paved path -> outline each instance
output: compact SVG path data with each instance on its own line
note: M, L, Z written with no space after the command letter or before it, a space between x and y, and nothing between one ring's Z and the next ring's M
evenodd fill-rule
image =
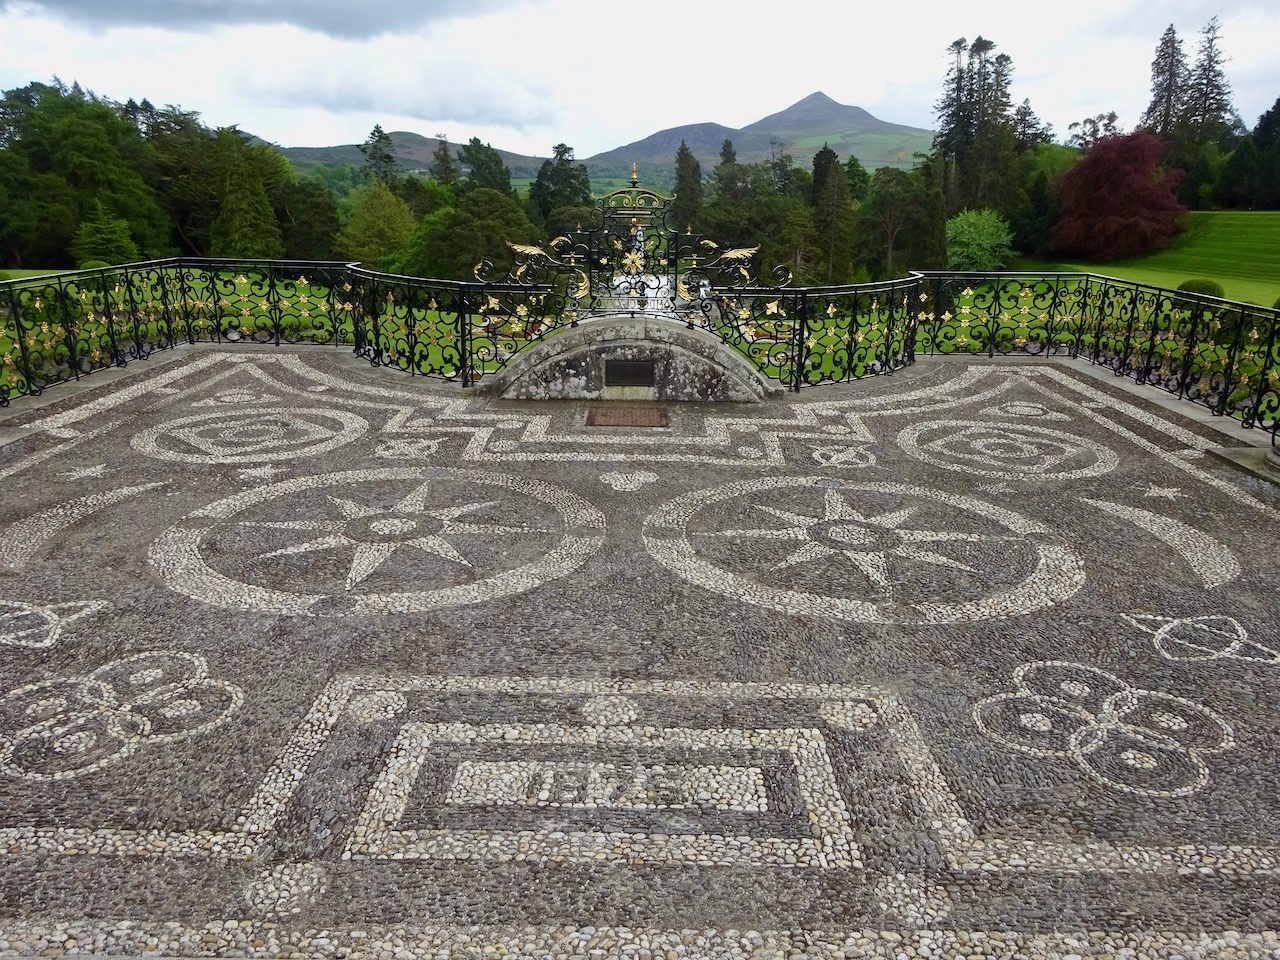
M194 353L40 407L15 405L3 427L17 437L0 454L0 954L107 953L625 957L942 956L1276 956L1280 923L1280 629L1276 628L1280 489L1215 457L1223 437L1061 364L939 363L769 406L670 406L670 428L588 428L586 404L487 403L326 353Z

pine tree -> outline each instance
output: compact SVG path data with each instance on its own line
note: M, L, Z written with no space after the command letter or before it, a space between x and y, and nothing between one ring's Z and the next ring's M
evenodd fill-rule
M218 212L211 225L211 254L216 257L266 259L277 259L283 256L284 246L279 224L262 182L254 167L245 160L245 145L235 130L222 128L218 131L216 147L221 194Z
M859 203L866 199L870 183L870 175L856 156L850 156L845 162L844 167L848 183L851 200Z
M368 138L359 148L365 159L365 169L370 180L378 180L390 187L397 178L398 165L393 155L393 142L391 137L385 133L379 124L375 124Z
M1231 102L1231 89L1225 75L1224 66L1227 59L1220 46L1220 28L1218 17L1213 17L1201 32L1201 40L1195 63L1191 70L1185 118L1194 143L1219 142L1230 135L1235 125L1236 114Z
M942 152L945 157L955 158L968 143L966 105L967 78L962 58L968 49L967 41L963 37L951 42L946 51L954 56L954 60L948 71L944 84L944 92L935 109L938 120L938 130L934 140L934 148Z
M675 155L675 198L671 205L671 216L675 227L681 230L688 229L697 218L702 202L703 189L700 164L683 139Z
M493 189L509 196L513 196L510 178L510 171L503 162L500 155L491 145L483 143L477 137L472 137L467 144L460 149L458 156L463 166L467 167L467 175L462 185L465 190L480 188Z
M391 191L381 180L376 178L357 193L350 220L340 230L336 239L336 246L343 255L375 269L386 266L399 254L413 232L414 222L408 205Z
M1012 125L1015 141L1019 150L1025 150L1039 143L1047 143L1052 141L1052 131L1050 126L1042 123L1030 104L1029 99L1024 99L1014 112L1012 119Z
M544 161L534 182L530 187L530 198L540 220L545 224L555 210L568 207L580 208L592 205L588 170L575 160L573 148L562 143L553 147L553 158Z
M828 144L824 142L823 147L814 155L812 163L812 182L809 200L815 207L822 195L828 178L834 175L843 177L843 172L840 166L838 155Z
M1182 42L1171 23L1161 37L1151 67L1151 81L1152 99L1140 121L1140 128L1147 129L1162 137L1170 137L1186 111L1190 82L1190 72Z
M726 138L722 145L719 157L719 161L712 174L712 181L717 198L723 200L736 200L741 198L742 191L740 166L737 161L735 148L731 140Z
M137 260L138 251L130 235L129 225L126 220L111 216L100 201L95 200L91 217L81 224L71 244L71 251L77 265L83 267L86 263L96 261L111 264L129 263Z
M436 182L449 187L456 187L461 178L461 172L457 161L443 133L437 133L435 138L439 141L432 154L432 163L429 171L431 176Z

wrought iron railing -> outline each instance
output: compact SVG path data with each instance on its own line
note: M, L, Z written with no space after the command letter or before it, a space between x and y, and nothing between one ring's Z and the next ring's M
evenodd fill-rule
M1276 310L1088 274L971 274L928 272L880 283L818 288L703 286L674 300L664 317L716 335L768 376L794 389L893 373L920 355L1057 356L1080 358L1273 434L1280 428L1280 316ZM0 282L0 403L185 343L345 345L373 364L469 385L502 369L518 353L564 329L592 322L603 313L562 284L432 280L381 273L338 262L174 259Z

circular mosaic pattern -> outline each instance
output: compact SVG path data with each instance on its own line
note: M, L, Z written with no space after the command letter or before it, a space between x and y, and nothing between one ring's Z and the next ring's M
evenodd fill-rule
M1013 673L1014 690L983 699L972 711L977 728L1005 748L1042 760L1069 762L1098 783L1129 794L1166 798L1183 797L1201 790L1210 780L1210 770L1205 758L1232 749L1235 735L1227 721L1205 706L1180 697L1134 687L1114 675L1094 667L1063 661L1038 661L1021 665Z
M929 464L958 472L1005 479L1061 480L1097 476L1113 471L1119 463L1115 452L1091 440L1041 426L973 421L942 421L917 424L902 431L897 438L898 445L909 455Z
M911 485L833 481L829 478L781 477L742 481L686 494L661 506L644 523L644 544L651 555L679 577L720 595L787 613L868 623L937 623L968 622L1014 616L1049 607L1075 594L1086 581L1080 561L1043 526L1006 509L971 498ZM934 600L926 590L907 600L900 595L922 568L934 576L950 577L949 589L969 592L970 599Z
M149 561L172 590L216 606L299 615L356 616L417 612L488 601L537 588L580 567L602 544L604 516L584 500L556 486L528 478L448 468L402 467L350 471L293 479L223 499L194 512L160 535L150 548ZM324 557L334 586L302 593L295 568L299 557L315 566ZM417 565L407 574L395 570L406 563ZM306 584L324 583L313 575Z
M268 408L241 412L217 411L180 418L143 431L133 437L132 444L138 452L167 461L192 464L240 464L308 457L327 452L356 440L368 431L368 422L344 410L322 408Z

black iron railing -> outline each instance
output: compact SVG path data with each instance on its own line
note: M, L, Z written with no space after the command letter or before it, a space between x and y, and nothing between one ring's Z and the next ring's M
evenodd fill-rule
M684 285L662 310L663 318L714 334L767 375L793 389L893 373L920 355L1061 356L1082 359L1273 433L1280 427L1280 316L1276 310L1088 274L968 274L928 272L880 283L820 288ZM381 273L337 262L174 259L0 282L0 405L107 367L121 366L184 343L343 345L373 364L469 385L502 369L518 353L563 329L589 322L617 306L580 296L562 283L440 281Z

